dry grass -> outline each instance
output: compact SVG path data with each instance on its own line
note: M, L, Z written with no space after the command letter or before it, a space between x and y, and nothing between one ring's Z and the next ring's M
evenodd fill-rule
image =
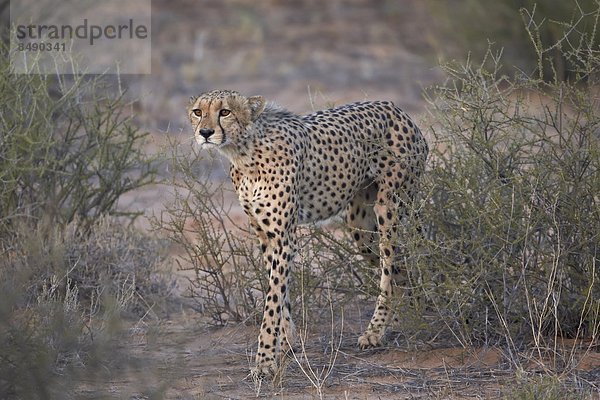
M121 212L116 209L119 196L154 181L154 162L140 151L145 135L133 125L121 91L111 96L104 77L21 75L11 73L8 58L0 60L0 95L4 105L0 118L0 277L0 399L60 399L80 398L78 391L84 383L113 379L112 370L133 364L131 354L118 348L117 341L127 335L123 315L135 316L137 325L155 317L170 291L169 279L157 271L164 261L161 241L124 226L140 214L136 211ZM0 53L5 54L7 49L0 45Z

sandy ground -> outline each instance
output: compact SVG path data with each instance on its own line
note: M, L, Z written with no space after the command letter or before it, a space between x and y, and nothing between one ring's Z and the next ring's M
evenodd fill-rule
M110 398L150 398L148 391L162 393L166 399L237 399L260 398L299 399L479 399L510 398L517 383L515 370L510 367L499 350L491 348L450 348L430 346L410 350L399 348L393 344L383 348L360 352L355 345L357 334L347 327L341 333L321 332L313 327L308 331L305 345L296 346L293 355L288 354L284 360L286 367L283 376L278 381L255 384L248 373L252 363L257 327L234 323L224 327L211 327L199 313L184 307L158 322L136 324L129 339L130 343L123 343L123 347L137 357L136 367L114 373L122 378L110 382ZM578 375L582 381L594 379L600 366L600 354L589 351L581 360ZM89 390L86 394L97 393L98 388ZM543 371L531 365L531 370Z

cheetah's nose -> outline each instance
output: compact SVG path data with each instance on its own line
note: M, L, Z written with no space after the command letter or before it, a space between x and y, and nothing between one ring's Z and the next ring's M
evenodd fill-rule
M201 128L199 131L200 135L206 139L208 139L213 133L214 135L214 129L208 128Z

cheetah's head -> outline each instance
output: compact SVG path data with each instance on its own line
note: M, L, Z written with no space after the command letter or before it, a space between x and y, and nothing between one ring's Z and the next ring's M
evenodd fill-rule
M263 111L265 106L265 99L260 96L246 97L234 91L224 90L215 90L191 99L188 114L193 128L196 141L203 148L216 148L225 152L235 148L242 138L247 130Z

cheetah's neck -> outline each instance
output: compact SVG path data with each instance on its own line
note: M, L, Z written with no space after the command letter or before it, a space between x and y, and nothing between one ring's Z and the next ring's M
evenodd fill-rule
M246 127L244 134L234 143L229 144L220 148L221 153L227 158L238 171L242 172L246 175L254 175L259 172L256 160L261 158L256 156L258 152L264 157L272 156L276 152L275 147L275 143L281 139L282 132L280 128L281 122L284 119L300 121L300 117L273 103L269 103L258 119Z

